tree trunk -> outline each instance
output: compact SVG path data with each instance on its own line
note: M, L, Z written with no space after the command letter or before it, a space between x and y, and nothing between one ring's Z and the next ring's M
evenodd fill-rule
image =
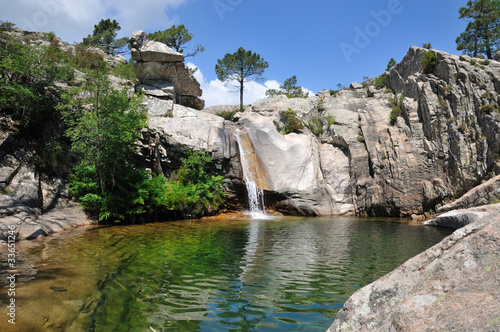
M243 98L244 84L244 80L241 80L240 83L240 112L243 112Z
M473 57L477 57L478 47L478 41L479 35L478 37L479 31L479 24L478 22L475 31L474 46L474 50Z

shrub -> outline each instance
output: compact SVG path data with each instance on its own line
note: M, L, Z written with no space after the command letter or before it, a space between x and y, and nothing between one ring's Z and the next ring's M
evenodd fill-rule
M337 124L337 120L336 122L335 116L326 116L322 118L326 121L326 126L329 127L334 124Z
M445 99L439 98L438 100L438 104L441 108L443 111L447 111L448 109L448 105Z
M492 93L488 91L486 91L480 96L485 99L486 99L491 102L494 100L494 97Z
M52 42L56 37L56 36L55 32L51 31L52 32L47 33L47 38L49 42Z
M233 111L224 111L216 113L216 115L221 117L228 121L233 121L234 117L239 111L239 109L237 109Z
M82 71L87 72L90 70L97 70L104 71L106 68L106 63L101 55L97 53L90 51L85 47L80 45L76 45L74 54L68 51L66 55L75 68Z
M451 84L447 84L449 85L445 85L443 88L443 92L447 94L451 92L453 89L453 85Z
M432 51L428 50L423 53L423 57L420 63L421 64L422 72L425 74L430 74L435 70L436 64L436 54Z
M317 106L318 112L324 112L326 110L325 101L324 103L324 98L320 98L320 100L318 102Z
M365 140L363 132L361 128L358 131L357 141L361 143L365 143Z
M10 32L11 31L15 28L15 24L11 22L7 21L1 21L0 19L0 31Z
M390 125L394 125L396 122L398 117L402 116L402 109L401 107L404 97L403 95L399 95L399 97L396 96L388 98L391 108L390 118L389 119Z
M457 129L460 133L465 134L467 131L467 127L463 124L462 124L458 126Z
M382 75L376 78L374 82L374 85L376 89L381 89L387 86L387 77Z
M281 128L281 132L286 135L286 134L293 133L291 132L297 133L301 132L304 127L304 125L301 120L297 117L296 112L289 108L282 116L283 127Z
M318 137L323 134L323 123L321 119L319 118L313 118L309 120L307 126L311 131L314 135L318 136Z
M490 104L485 104L487 105L483 105L480 109L483 114L490 114L497 109L496 108L496 107Z
M115 76L128 80L134 81L136 78L135 70L133 66L133 62L132 60L125 64L118 64L112 69Z

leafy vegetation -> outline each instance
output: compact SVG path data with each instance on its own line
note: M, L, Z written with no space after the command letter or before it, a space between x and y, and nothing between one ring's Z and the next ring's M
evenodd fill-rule
M420 63L421 64L422 72L425 74L430 74L434 72L436 65L436 55L433 51L429 50L423 53L423 57Z
M283 125L280 130L282 134L298 133L299 133L304 129L304 125L302 121L297 117L296 112L289 108L287 111L282 114L282 119Z
M43 123L57 115L53 111L56 96L58 89L54 83L58 81L68 81L72 79L73 72L66 62L61 51L57 48L49 47L36 47L25 45L14 39L6 39L0 38L0 112L18 122L24 128L29 128L36 130Z
M157 31L153 33L148 34L148 39L156 41L161 42L165 44L173 49L178 52L183 53L185 57L192 57L204 52L205 48L201 45L197 44L191 52L184 54L185 49L186 49L185 45L191 41L194 37L194 35L188 31L188 29L183 25L178 26L174 25L168 29L161 31Z
M106 71L106 63L101 55L88 49L87 47L80 45L75 45L75 51L73 52L68 51L65 55L74 68L78 70L83 72L102 71Z
M239 84L240 100L240 110L243 110L243 103L244 83L249 80L261 78L266 68L270 65L256 53L253 53L240 47L234 54L226 54L223 59L216 60L218 64L215 67L215 71L219 79L225 82L233 80Z
M486 104L481 107L480 110L483 114L491 114L495 111L497 111L497 107L494 107L496 106L490 104Z
M284 84L279 86L281 87L278 90L274 89L268 89L265 94L268 98L274 97L278 95L284 95L290 98L302 98L307 97L307 94L303 91L302 87L297 85L297 78L295 75L285 80Z
M463 53L476 57L480 55L486 55L488 59L492 59L494 54L498 49L500 45L500 0L470 0L465 7L459 8L460 18L468 22L466 29L456 40L457 46L457 50L463 51Z
M4 21L0 20L0 31L10 32L11 31L15 28L15 24L11 22L7 21Z
M396 122L398 117L402 116L402 102L404 98L405 97L401 94L397 94L397 95L388 98L391 108L390 118L389 119L390 125L394 125Z
M383 75L379 76L378 76L373 83L376 89L381 89L387 87L387 77Z
M63 109L65 122L68 126L67 134L72 142L72 151L79 156L79 162L70 178L69 191L82 205L90 213L103 222L140 222L147 216L179 217L183 214L198 216L215 211L222 203L223 192L222 185L222 177L209 176L205 169L212 159L198 152L190 152L187 158L182 160L182 166L173 179L167 179L162 176L154 176L138 169L134 162L136 142L139 138L141 129L147 126L146 110L141 106L141 98L136 96L129 97L126 90L121 91L113 89L106 76L99 72L95 72L82 87L71 90L63 96L64 103L59 107Z
M396 60L393 58L391 58L387 65L386 70L387 71L388 71L397 64Z
M107 55L113 55L120 54L124 53L128 51L128 38L126 37L119 39L116 38L117 34L117 31L121 30L119 23L115 20L111 21L110 19L103 19L96 25L94 25L94 30L92 35L88 35L85 39L84 37L82 44L85 46L93 46L97 47L102 48Z
M226 120L229 121L233 121L234 117L234 116L241 110L237 109L232 111L227 111L217 112L216 115L220 116Z

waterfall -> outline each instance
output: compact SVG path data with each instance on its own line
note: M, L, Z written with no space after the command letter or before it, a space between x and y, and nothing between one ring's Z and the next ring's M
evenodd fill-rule
M246 186L248 194L249 211L248 212L253 219L265 219L269 217L265 214L264 193L261 188L266 185L264 173L262 169L259 161L256 155L251 142L247 134L238 129L235 133L235 135L238 145L241 165L243 172L243 176Z

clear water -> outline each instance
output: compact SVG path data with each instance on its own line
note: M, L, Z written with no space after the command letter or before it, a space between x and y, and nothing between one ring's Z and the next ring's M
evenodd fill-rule
M409 258L425 250L450 234L451 230L413 225L393 220L344 218L277 218L270 220L255 220L235 218L221 220L187 221L131 226L122 226L73 231L52 236L40 242L18 243L19 271L16 293L17 321L15 328L7 323L5 305L9 299L5 285L0 291L0 331L296 331L325 331L332 323L338 310L353 292L389 272ZM2 247L1 261L5 264L6 254Z

